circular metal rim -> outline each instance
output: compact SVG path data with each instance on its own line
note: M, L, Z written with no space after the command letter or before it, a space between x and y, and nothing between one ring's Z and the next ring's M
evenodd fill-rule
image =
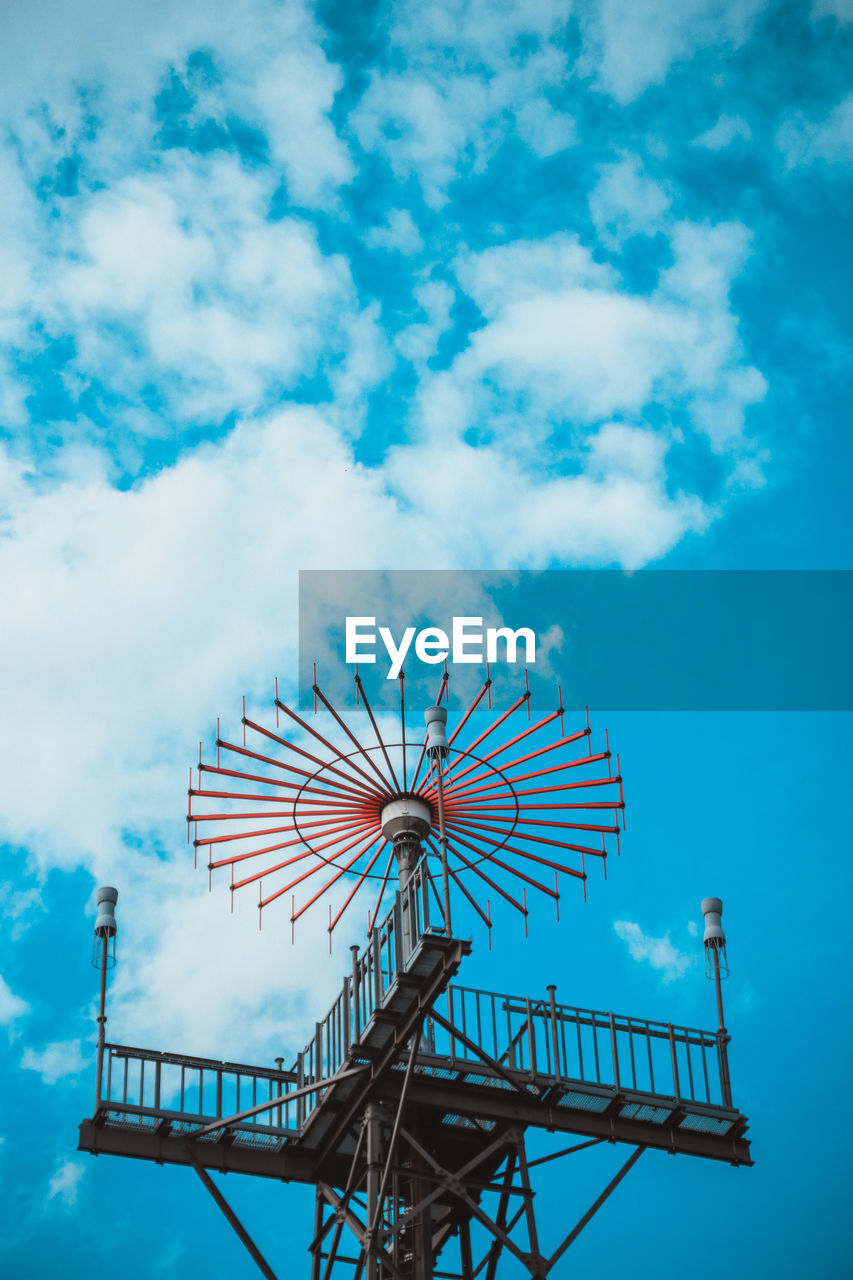
M300 829L296 813L296 807L305 788L317 779L327 769L339 762L366 755L371 752L384 750L382 745L373 746L335 755L332 759L326 762L304 781L291 804L291 815L295 829L303 845L325 864L339 870L344 870L335 860L338 855L328 858L312 846ZM472 866L489 861L503 848L516 830L521 809L515 789L511 781L502 770L487 760L463 749L450 746L448 750L456 756L465 757L483 766L499 777L509 789L515 806L515 812L510 829L502 841L490 852L469 858ZM419 792L409 790L391 793L384 802L403 797L420 798L434 812L433 804ZM385 749L421 749L423 742L385 743ZM374 872L360 873L353 869L348 874L366 879L384 880L384 875ZM435 859L436 855L424 848L425 856ZM448 842L452 849L452 836L448 835ZM380 805L376 817L379 824ZM460 873L469 869L462 865ZM437 828L431 827L431 835Z

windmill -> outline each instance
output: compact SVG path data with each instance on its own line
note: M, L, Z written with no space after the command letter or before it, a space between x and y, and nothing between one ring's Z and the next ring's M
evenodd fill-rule
M227 876L231 893L257 891L259 925L270 908L288 910L291 932L328 897L328 941L348 910L367 900L367 942L351 948L352 962L337 998L291 1066L261 1067L138 1049L105 1042L105 982L110 940L115 938L115 890L104 890L96 931L102 974L95 1114L80 1126L80 1149L192 1166L267 1277L275 1274L209 1174L217 1170L312 1184L317 1198L310 1249L312 1280L431 1280L436 1276L548 1275L647 1148L751 1165L745 1117L733 1107L720 981L727 971L720 899L704 900L706 969L716 982L719 1026L712 1032L561 1004L551 983L544 996L504 994L459 986L454 980L473 943L454 932L452 908L465 903L479 918L491 943L493 899L518 912L526 928L533 900L549 900L559 912L561 884L586 888L590 865L606 866L624 828L623 779L606 734L596 750L589 721L568 726L559 688L551 706L534 715L528 683L504 709L493 709L489 674L469 706L448 730L449 679L446 670L422 730L407 713L404 677L399 680L398 731L376 714L356 671L355 706L344 716L314 679L315 722L274 698L275 725L243 715L237 739L216 732L214 754L190 770L187 837L213 877ZM604 1143L623 1144L631 1152L569 1232L549 1242L535 1214L531 1168ZM571 1136L569 1144L531 1161L525 1137L534 1131Z

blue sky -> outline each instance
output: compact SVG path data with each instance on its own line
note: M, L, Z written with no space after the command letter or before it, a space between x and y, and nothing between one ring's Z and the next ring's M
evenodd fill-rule
M337 983L340 966L307 936L297 966L287 940L206 895L191 873L179 820L193 744L240 699L295 685L297 569L530 567L850 568L850 202L853 165L852 10L848 0L761 4L754 0L339 4L12 0L0 16L0 564L5 618L0 632L1 1074L15 1105L0 1125L0 1177L13 1210L0 1242L0 1259L14 1277L45 1277L61 1252L71 1276L124 1257L127 1277L252 1273L205 1196L183 1173L77 1156L75 1122L90 1109L94 981L88 960L93 885L118 883L123 934L110 1031L127 1042L261 1058L296 1044ZM729 985L736 1097L754 1119L756 1168L738 1171L647 1156L578 1247L579 1273L656 1275L661 1232L678 1259L695 1259L696 1240L724 1240L728 1274L845 1275L841 1134L802 1118L803 1093L842 1076L840 948L849 875L842 847L848 723L842 715L607 717L632 776L630 843L605 892L518 951L517 984L536 984L550 967L568 999L662 1017L713 1020L709 993L694 966L677 979L633 955L612 924L625 919L687 956L699 898L717 891L726 899L734 975ZM301 1193L239 1186L229 1188L247 1218L292 1211L287 1237L262 1241L282 1271L302 1250ZM489 956L474 955L467 980L490 985ZM574 1204L591 1200L583 1171L568 1170Z

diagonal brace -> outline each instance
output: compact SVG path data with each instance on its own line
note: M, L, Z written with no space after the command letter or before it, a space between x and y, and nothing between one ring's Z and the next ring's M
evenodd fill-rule
M633 1153L579 1221L548 1261L546 1269L550 1270L573 1242L613 1191L634 1165L646 1148L639 1144Z
M522 1084L507 1073L496 1060L489 1055L478 1045L434 1009L430 1013L430 1017L435 1020L447 1030L452 1037L459 1040L478 1057L489 1066L508 1084L515 1090L527 1097L532 1097L537 1101L541 1100L541 1095Z
M187 1142L186 1149L192 1164L199 1177L226 1218L267 1280L277 1280L276 1276L219 1189L196 1158L191 1145Z
M333 1189L327 1183L317 1182L318 1189L335 1211L342 1214L345 1221L358 1241L363 1253L376 1257L383 1266L387 1268L392 1277L398 1277L398 1272L394 1264L393 1259L382 1247L368 1240L369 1233L365 1224L347 1207L343 1198L337 1196Z
M470 1214L475 1217L493 1234L503 1247L510 1250L534 1277L541 1273L534 1262L532 1266L530 1256L522 1252L501 1227L490 1218L485 1212L467 1193L464 1188L454 1181L452 1189L454 1195L466 1204ZM404 1135L408 1143L438 1171L441 1167L408 1132L404 1131Z

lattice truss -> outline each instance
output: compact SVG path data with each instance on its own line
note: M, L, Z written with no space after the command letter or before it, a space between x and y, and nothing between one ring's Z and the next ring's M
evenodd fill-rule
M341 1191L321 1179L317 1185L311 1278L315 1280L350 1277L354 1280L425 1280L440 1275L449 1280L495 1280L507 1270L545 1280L574 1241L646 1150L639 1143L578 1221L547 1247L537 1224L530 1174L533 1167L601 1145L606 1139L596 1136L530 1161L527 1156L524 1127L480 1122L448 1114L438 1126L466 1126L477 1139L467 1148L459 1147L452 1171L445 1166L436 1137L436 1122L405 1108L405 1093L417 1055L417 1047L410 1055L401 1098L396 1108L371 1102L362 1115L349 1175ZM458 1250L457 1264L448 1246L454 1241ZM442 1271L435 1269L440 1254Z
M391 801L413 799L428 807L431 827L423 842L431 885L439 864L436 764L426 758L426 739L419 726L413 733L402 673L399 680L399 730L384 736L357 671L349 724L314 680L315 716L304 719L274 694L275 727L267 727L247 716L244 697L240 742L222 736L218 720L214 760L204 761L201 743L196 778L190 769L187 836L206 858L209 873L229 873L231 894L257 885L259 915L279 898L289 902L292 927L325 893L344 883L347 895L329 908L329 938L362 887L373 889L367 933L377 921L396 853L382 823ZM519 912L527 928L529 888L554 901L559 918L560 876L586 884L590 859L606 868L607 853L619 850L620 831L624 828L624 796L618 754L613 762L606 730L603 748L594 752L588 712L583 727L567 731L561 688L556 688L555 706L534 717L526 671L523 691L502 712L493 711L490 675L448 734L449 756L443 767L449 878L490 930L492 894ZM449 700L449 677L445 671L435 703Z

